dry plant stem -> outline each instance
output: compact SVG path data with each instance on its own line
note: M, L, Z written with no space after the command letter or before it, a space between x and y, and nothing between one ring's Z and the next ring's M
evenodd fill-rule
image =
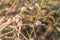
M3 38L8 38L12 39L14 38L6 36Z
M12 9L13 10L17 8L15 7L14 7L16 3L18 0L15 0L13 4L11 5L10 9ZM8 10L6 14L7 16L8 12Z
M15 39L15 33L12 38Z
M28 8L30 6L38 0L33 1L30 5L29 3Z
M16 31L13 36L13 39L16 40L17 36L16 38Z
M34 36L36 39L36 34L34 26L33 27Z
M24 39L28 40L28 38L27 38L22 34L24 33L20 33L23 37Z
M52 32L52 28L50 26L45 33L44 37L45 36L47 36L47 34Z
M19 38L20 34L18 34L20 33L21 29L21 25L20 25L18 30L16 31L20 32L18 33L17 32L18 38L19 40L20 36Z
M1 25L0 26L0 31L1 31L12 22L14 21L10 19L7 21L7 22Z
M41 9L39 5L38 7L39 11L38 9L35 21L38 19L38 16L41 17ZM41 7L43 5L44 1L45 0L41 0Z
M50 25L49 23L48 28L44 34L44 38L45 37L53 31L53 27L51 23Z
M30 39L32 36L33 30L32 30L29 36Z
M8 21L11 20L10 18L6 23L2 24L0 27L0 31L2 31L5 27L11 23L11 22Z
M8 25L10 28L16 28L18 26Z
M0 20L0 24L4 19L5 17L2 17Z
M17 38L19 39L19 35L20 36L18 32L17 34Z
M18 29L15 30L19 32L18 33L22 35L25 40L28 40L28 38L24 36L24 34L20 32L19 31Z
M0 38L2 38L9 34L14 32L15 31L11 31L9 32L4 34L0 34Z
M18 5L19 1L20 0L15 0L11 7L9 8L12 9L14 11Z
M42 27L38 27L37 32L36 30L36 34L40 29Z
M32 38L33 29L29 35L28 31L26 31L27 34L30 40L31 36Z
M33 32L34 32L34 36L36 39L36 34L34 26L33 26L29 24L22 24L24 25L28 25L32 27L32 30L30 34L26 31L29 37L30 39L31 37Z
M13 8L18 0L15 0L11 7L9 8Z
M35 20L35 21L38 20L38 17L41 17L41 12L40 14L41 9L42 8L38 7L39 11L38 9L37 14Z
M26 31L27 34L30 39L30 37L28 31Z
M4 34L4 36L8 35L9 34L15 32L13 31L15 30L11 31L7 33Z
M22 10L19 14L23 19L24 17L23 13L22 15Z

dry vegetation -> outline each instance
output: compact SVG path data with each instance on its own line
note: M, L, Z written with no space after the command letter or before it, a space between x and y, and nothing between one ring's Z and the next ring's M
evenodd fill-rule
M60 0L0 0L0 40L60 40Z

